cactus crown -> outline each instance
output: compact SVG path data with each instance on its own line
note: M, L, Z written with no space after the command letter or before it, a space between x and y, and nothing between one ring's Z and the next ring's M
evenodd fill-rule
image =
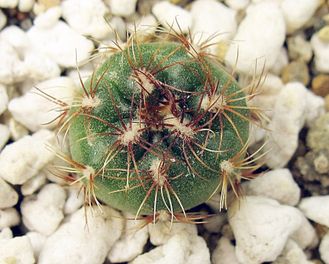
M183 36L170 32L166 34L175 40L159 39L152 41L140 42L133 37L125 48L120 48L106 59L85 83L81 83L81 92L72 105L66 106L61 117L62 128L67 125L70 144L71 158L65 158L72 166L78 180L82 183L87 200L100 200L118 209L141 215L152 215L154 219L165 210L169 212L172 218L207 200L218 190L221 194L221 207L226 207L226 192L229 184L237 194L237 185L243 175L240 171L245 168L249 169L253 167L250 157L245 157L252 111L246 104L247 96L231 75L224 70L220 63L205 53L203 47L198 50Z

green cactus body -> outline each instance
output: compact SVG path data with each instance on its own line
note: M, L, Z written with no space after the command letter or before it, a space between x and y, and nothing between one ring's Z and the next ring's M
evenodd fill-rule
M248 138L250 112L247 106L244 92L240 90L235 80L215 61L205 56L194 55L182 43L165 41L132 45L125 49L110 56L84 84L79 103L71 108L69 117L70 121L69 136L72 159L80 170L79 177L88 190L103 202L121 210L137 214L150 215L165 209L171 213L181 212L207 201L213 193L239 181L239 168L232 163L243 160L246 150L245 146Z

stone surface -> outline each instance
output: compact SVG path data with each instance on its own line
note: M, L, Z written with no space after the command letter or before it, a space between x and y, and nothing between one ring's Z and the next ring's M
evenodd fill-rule
M300 82L306 85L308 84L310 80L310 76L308 71L308 67L305 62L301 61L293 61L283 68L282 75L281 75L283 83L294 82Z
M304 36L300 34L296 35L293 35L287 39L289 57L293 60L301 60L307 62L311 60L313 54L311 44L307 41L306 40Z
M21 191L24 196L30 195L32 194L42 187L46 182L46 177L44 173L42 172L38 173L38 174L27 181L21 186Z
M289 236L293 233L300 227L302 220L300 213L297 209L289 206L280 205L277 201L268 198L251 196L245 196L244 199L232 205L229 210L229 221L234 233L236 241L236 254L239 261L244 264L253 263L259 263L269 261L273 261L279 256L283 249Z
M315 65L316 69L320 72L327 73L329 73L329 43L323 41L319 38L318 34L313 34L312 38L311 39L311 44L314 52L315 58Z
M34 24L37 29L42 30L48 31L52 29L58 22L62 14L62 9L58 6L54 6L37 15L37 16L34 20Z
M75 188L73 185L72 187L68 189L68 197L65 203L64 208L64 213L67 214L72 214L83 206L84 200L83 194L81 192L80 188Z
M316 119L314 124L310 129L307 135L307 144L313 151L324 149L329 149L329 113L327 113L323 115Z
M3 180L0 177L0 209L7 208L14 206L18 201L18 195L16 191L8 184Z
M0 7L3 8L15 8L17 6L18 2L18 0L1 0L0 3Z
M240 264L235 254L235 249L234 247L229 240L225 237L221 237L215 249L212 254L212 263L215 264Z
M0 244L0 263L7 264L17 263L18 264L33 264L35 263L35 259L33 255L33 252L31 244L29 238L26 236L20 236L22 237L17 237L10 239L2 240Z
M92 42L84 37L78 34L65 23L59 20L56 24L49 28L45 29L34 26L27 32L28 36L34 47L42 52L48 56L54 61L58 64L63 67L75 67L78 63L83 61L89 58L90 54L94 47Z
M32 247L35 258L38 258L41 251L46 240L46 236L43 235L37 232L27 232L26 235L29 239Z
M20 221L20 217L16 209L14 208L7 208L5 209L0 209L0 229L2 229L8 227L12 227L18 225ZM1 253L0 255L1 257Z
M37 196L27 197L24 199L21 205L21 210L23 218L23 222L26 227L31 231L36 231L44 235L48 236L52 234L58 227L64 217L63 209L65 201L66 194L63 188L56 184L47 184L40 191Z
M323 260L325 264L329 264L329 232L327 232L327 234L323 237L319 248L321 259Z
M305 214L305 216L315 222L326 226L329 227L329 195L325 195L327 196L315 196L304 198L301 201L299 205L300 210Z
M291 173L288 169L277 169L265 173L250 181L246 185L246 194L249 195L259 196L263 196L274 199L283 204L294 206L298 203L301 195L301 191L297 184L294 180Z
M66 263L68 259L71 264L79 264L83 263L94 264L98 264L103 263L109 250L119 238L121 234L123 226L123 221L119 213L108 207L102 205L102 211L96 207L85 207L86 211L81 209L74 213L65 223L60 226L58 230L49 237L47 239L41 251L38 264L51 264ZM88 221L86 223L86 216Z
M137 0L105 0L105 1L110 7L111 13L118 16L122 16L127 17L131 15L135 12L136 4Z
M47 130L41 130L31 136L26 136L15 142L11 144L6 146L2 151L0 155L0 175L3 179L12 184L22 184L34 176L48 163L54 158L55 154L49 150L46 149L45 144L50 144L54 143L55 139L54 133Z
M329 75L327 74L322 74L315 76L312 80L312 91L317 95L324 97L327 95L329 95Z
M153 6L152 11L152 12L156 18L157 18L161 25L168 29L173 28L176 32L183 33L187 33L189 28L191 27L192 21L192 17L190 13L186 10L181 7L177 6L166 1L161 1L163 2L158 2Z
M273 66L279 54L285 38L285 22L279 5L273 1L265 1L250 6L248 7L246 16L239 25L237 33L234 38L235 44L230 46L225 59L230 66L235 67L238 72L251 75L255 73L260 74L265 66L265 71ZM258 66L256 70L256 61Z
M321 41L326 42L328 43L329 41L329 25L327 25L322 28L321 29L318 33L318 35Z
M0 84L0 115L7 109L8 101L8 97L6 87Z
M7 19L5 15L2 11L1 9L0 11L0 30L4 27L7 22Z

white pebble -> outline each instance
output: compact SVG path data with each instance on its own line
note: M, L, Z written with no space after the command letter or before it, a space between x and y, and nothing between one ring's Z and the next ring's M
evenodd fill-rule
M9 185L3 180L0 177L0 209L11 207L15 205L18 201L18 195L16 191Z
M225 4L229 6L231 8L237 10L241 10L246 8L249 4L249 0L224 0Z
M8 98L7 91L5 86L0 84L0 116L7 108L8 102Z
M26 235L29 239L32 247L33 248L33 252L35 257L38 258L41 251L46 240L46 236L43 235L37 232L27 232Z
M18 0L0 0L0 8L15 8L17 6L18 2Z
M0 39L0 59L1 57L0 64L0 83L7 84L11 84L19 82L23 80L26 76L28 72L26 66L20 59L17 53L13 47L6 41L1 38Z
M68 197L65 203L64 208L64 213L67 214L71 214L78 210L80 208L81 208L84 203L84 197L80 190L80 189L72 187L68 189Z
M21 191L24 196L30 195L37 191L38 189L46 183L46 177L44 173L42 172L38 173L38 174L27 181L21 186Z
M126 214L125 217L127 218L125 226L123 233L118 241L114 245L111 249L109 253L108 258L111 263L122 262L127 262L132 260L142 253L149 236L148 234L148 230L147 226L142 227L140 221L133 220L134 216ZM122 252L126 252L123 255Z
M0 229L4 229L3 228L15 226L19 224L20 220L19 214L15 208L6 208L8 209L4 209L0 210ZM1 257L1 253L0 255Z
M273 66L279 54L285 38L285 22L280 8L277 2L265 1L248 7L246 16L240 24L237 33L234 38L235 43L230 46L225 59L231 67L236 67L236 71L251 75L256 71L257 75L261 73L263 69L263 64L265 67L265 71ZM257 70L255 68L257 62Z
M68 259L70 264L79 264L83 263L94 264L99 264L104 262L108 252L113 245L119 238L121 234L123 226L123 221L119 213L103 205L101 210L96 207L83 209L83 208L76 212L69 218L67 222L63 223L55 233L48 237L40 254L38 264L50 264L67 263ZM87 216L88 222L85 221Z
M53 27L46 29L41 29L35 26L32 27L27 33L34 47L44 53L48 56L54 61L61 66L66 67L75 67L78 63L83 61L89 58L90 54L94 47L92 41L91 41L80 35L72 29L65 23L59 20Z
M47 184L39 193L36 197L34 196L25 198L21 205L21 210L23 218L23 222L26 227L31 231L36 231L44 235L48 236L52 234L58 227L60 223L64 218L63 209L65 201L66 194L63 188L56 184Z
M13 47L19 55L20 57L24 57L24 54L26 50L29 46L30 45L29 40L26 33L20 28L17 26L13 25L5 28L1 31L0 36L0 37Z
M303 26L313 15L316 10L322 1L320 0L302 0L304 1L296 0L283 0L281 3L281 9L282 9L286 24L287 28L287 33L292 33Z
M308 89L306 89L306 94L305 101L306 99L305 119L305 125L310 128L318 117L325 113L325 101L323 97L315 95L315 94Z
M305 214L300 213L300 214L302 218L302 222L300 226L290 237L291 238L298 244L300 248L305 249L314 248L318 243L318 239L317 234L314 227L312 225L304 215Z
M127 30L138 37L143 39L154 34L158 25L158 23L155 18L152 14L148 14L150 15L144 16L135 22L133 23L129 23L127 26Z
M61 7L57 6L53 6L55 7L50 8L44 12L40 13L34 20L34 25L39 29L46 29L44 30L50 29L55 26L58 22L58 21L62 14L62 10Z
M268 138L267 143L264 148L264 151L268 151L264 159L267 165L272 168L280 168L286 165L296 150L298 143L298 135L305 122L307 89L300 82L295 82L286 84L277 97L273 112L273 117L268 127Z
M18 6L18 10L21 12L30 12L32 9L35 2L35 0L19 0Z
M111 29L104 17L109 11L105 4L100 0L66 0L61 3L62 9L63 17L71 27L82 35L88 35L93 37L97 39L102 39L106 37L111 31Z
M111 12L113 15L120 16L128 17L134 13L136 8L136 4L137 0L105 0L106 3L110 6Z
M247 182L246 187L246 194L248 195L263 196L274 199L283 204L294 206L298 203L301 195L301 191L297 184L294 180L291 173L288 169L277 169L265 173L259 176L251 181Z
M10 137L15 141L16 141L29 134L29 132L26 127L21 124L14 119L15 118L10 117L8 122L8 126L10 133Z
M225 223L227 220L226 214L216 214L208 219L203 225L208 232L213 233L219 233L222 227Z
M9 139L10 137L10 133L9 129L6 125L0 124L0 151L3 148Z
M152 11L152 12L158 20L164 27L168 29L172 29L179 33L187 33L192 24L192 17L190 13L186 10L181 7L175 5L171 3L166 1L161 1L163 2L158 2L153 6Z
M236 241L236 251L237 257L240 262L245 264L254 263L259 263L267 261L274 261L282 251L289 236L297 230L301 224L302 220L299 211L293 207L281 205L276 201L265 197L247 196L243 199L235 202L229 209L229 222L233 230Z
M329 73L329 44L328 42L324 42L319 38L318 34L314 34L311 39L311 44L314 52L315 58L315 64L316 70L318 70L320 72Z
M0 11L0 30L2 30L2 28L6 25L7 21L7 17L5 15L2 11L1 9Z
M16 120L32 131L37 131L43 128L53 128L56 126L56 122L48 123L55 119L59 115L61 108L59 105L42 96L41 92L33 88L31 91L20 97L17 97L9 102L8 109ZM34 85L43 92L57 99L61 100L69 105L73 99L76 87L71 79L67 77L58 77Z
M327 232L327 233L322 239L319 248L320 255L322 260L323 260L325 264L329 264L329 232Z
M292 240L289 239L282 252L282 254L271 264L313 264L313 262L309 261L303 250L299 247L297 243Z
M9 239L13 238L13 234L10 228L8 227L4 228L0 231L0 240L5 239Z
M235 254L235 249L234 247L229 240L225 237L221 237L218 242L217 246L213 252L212 255L212 263L215 264L240 264L237 259L236 255Z
M35 263L35 259L33 255L33 251L29 238L26 236L21 236L19 237L15 237L11 239L3 240L1 241L0 246L0 263L5 264L17 263L18 264L33 264Z
M46 144L55 144L55 137L54 133L47 130L41 130L31 136L26 136L15 142L11 144L6 146L2 151L0 155L0 175L3 179L12 184L22 184L34 176L48 163L55 157L54 153L46 149Z
M233 10L227 7L223 4L217 1L213 0L200 0L193 2L191 10L192 20L192 34L194 41L198 44L204 43L207 44L216 44L220 41L228 40L232 38L236 31L237 26L236 17L236 11ZM210 50L216 55L216 45L211 45Z
M281 47L279 54L274 64L271 66L270 71L272 73L278 76L280 76L282 71L283 71L283 68L288 65L289 61L288 53L285 47Z
M161 264L165 263L186 264L186 263L193 264L210 264L210 257L209 250L203 238L200 237L195 234L194 235L184 232L183 233L179 233L171 237L164 245L157 247L149 252L141 255L131 262L131 264Z
M306 217L317 223L324 225L328 227L329 227L329 195L325 195L327 196L316 196L304 198L301 201L299 205L300 210L302 210Z

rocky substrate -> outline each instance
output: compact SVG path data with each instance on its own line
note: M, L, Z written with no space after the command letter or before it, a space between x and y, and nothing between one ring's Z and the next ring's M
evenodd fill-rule
M122 263L143 264L151 263L200 264L255 264L269 262L276 264L329 264L329 11L325 1L319 0L173 0L169 1L149 0L0 0L0 242L0 263L82 264ZM54 123L49 124L59 113L53 110L57 106L40 95L40 91L70 103L76 90L81 88L76 67L79 61L81 77L87 78L118 36L124 44L128 32L137 30L141 37L153 35L157 27L171 28L186 34L190 31L197 44L210 38L211 45L208 51L223 61L228 69L233 69L242 87L260 79L258 95L248 102L251 106L261 107L269 118L262 128L251 126L251 152L265 143L263 165L257 178L242 184L244 195L241 200L231 199L228 212L219 212L219 197L214 197L207 203L193 210L209 216L204 224L173 223L162 221L150 224L105 206L83 207L84 200L77 185L67 185L63 179L53 174L53 167L63 165L52 150L58 141Z

